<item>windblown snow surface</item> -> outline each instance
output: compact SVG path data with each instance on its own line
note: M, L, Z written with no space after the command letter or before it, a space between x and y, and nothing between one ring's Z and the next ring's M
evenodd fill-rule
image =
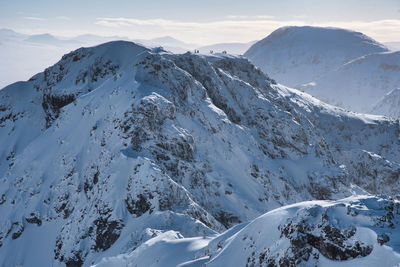
M400 154L399 122L385 117L352 113L323 103L304 93L278 85L244 58L227 55L175 54L120 41L89 48L82 48L64 56L58 63L33 77L27 82L19 82L6 87L0 91L0 243L0 266L166 266L194 266L204 264L215 266L277 265L286 266L374 265L380 259L380 266L392 266L399 262L399 193ZM385 194L389 196L374 196L369 194Z

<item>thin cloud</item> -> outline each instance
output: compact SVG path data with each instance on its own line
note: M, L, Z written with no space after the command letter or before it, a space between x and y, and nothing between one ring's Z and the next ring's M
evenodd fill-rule
M400 41L400 20L392 19L388 20L366 21L356 21L338 22L336 21L318 24L321 26L332 26L359 31L381 42L396 41Z
M47 19L40 17L29 16L26 16L22 18L26 20L39 21L43 21Z
M229 19L241 19L248 18L248 16L242 15L229 15L224 18Z
M266 15L256 15L252 16L246 15L229 15L224 18L231 20L242 19L274 19L275 17L276 16Z
M139 26L155 26L165 28L170 28L183 29L187 28L194 29L210 29L219 30L227 28L244 27L248 28L261 27L267 25L285 25L288 23L303 24L303 22L295 21L284 21L270 20L249 20L251 19L243 20L226 20L207 22L193 22L177 21L162 19L150 19L142 20L131 18L98 18L95 24L110 27L116 27Z
M260 19L272 19L277 18L275 16L267 15L257 15L259 16L254 16L255 18Z
M293 18L298 19L305 19L309 18L309 16L304 14L300 15L297 15L293 16Z
M72 19L71 18L66 16L57 16L56 19L60 20L64 20L68 21Z
M118 28L126 33L133 32L142 34L167 35L173 35L185 40L193 42L205 43L216 42L239 41L243 42L245 41L263 38L271 32L276 29L283 26L293 25L300 26L304 25L337 27L360 31L382 42L400 40L400 20L393 19L391 20L366 21L335 21L316 23L309 23L304 19L300 19L287 21L272 19L256 19L243 16L238 17L233 15L228 19L208 22L196 22L178 21L162 19L144 19L144 20L132 18L98 18L96 24L106 27L113 28Z
M260 19L242 19L238 20L228 19L219 21L205 22L195 22L177 21L162 19L151 19L141 20L133 18L98 18L95 24L108 28L118 29L120 35L127 35L133 38L150 38L163 35L171 35L175 36L179 39L194 43L203 44L222 42L245 42L265 37L269 33L281 26L292 25L305 25L300 21L283 21Z

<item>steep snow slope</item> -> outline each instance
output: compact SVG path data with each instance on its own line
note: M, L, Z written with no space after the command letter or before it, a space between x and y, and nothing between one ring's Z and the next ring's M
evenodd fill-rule
M366 196L348 198L338 201L311 201L283 207L269 212L248 223L237 226L214 238L199 237L195 238L183 238L171 231L149 240L131 253L103 259L96 267L131 266L266 266L374 266L391 267L400 265L400 244L399 240L400 202L385 198Z
M195 54L174 55L159 49L151 50L133 43L120 41L77 50L64 56L58 63L24 82L15 83L0 91L0 184L0 265L45 266L87 266L103 258L130 252L151 238L166 235L192 237L197 240L199 236L209 237L239 223L253 219L265 212L284 205L310 199L336 199L362 192L398 194L400 166L398 162L400 150L398 121L377 116L349 113L321 102L303 93L277 85L244 58L225 55L206 56ZM199 239L198 247L207 245Z
M311 83L298 87L318 98L329 103L356 111L361 112L370 112L372 107L377 104L378 100L390 91L399 86L400 82L400 51L396 52L390 52L367 55L356 59L331 72L330 72ZM388 115L383 113L380 115Z
M380 114L388 116L394 118L400 118L400 88L399 88L392 90L385 95L374 105L370 111L370 113L375 114Z
M361 33L343 29L335 28L328 28L305 26L290 26L280 28L275 31L265 38L256 43L244 54L253 63L266 73L282 84L293 87L313 81L326 72L336 69L345 63L358 57L373 53L389 51L386 47Z
M400 82L400 51L396 52L391 52L379 53L363 56L349 62L337 69L322 76L311 83L298 87L320 99L329 103L350 109L359 112L370 112L372 107L381 98L390 91L399 86Z

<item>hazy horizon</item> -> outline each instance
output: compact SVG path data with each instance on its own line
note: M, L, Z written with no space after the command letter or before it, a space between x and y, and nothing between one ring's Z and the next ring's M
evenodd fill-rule
M212 40L208 43L199 44L201 43L188 42L184 40L178 38L173 35L161 35L150 38L138 38L125 36L116 34L112 35L103 34L96 34L88 32L70 36L59 35L48 32L28 33L21 32L11 28L0 28L0 30L10 30L16 33L25 35L30 36L50 35L61 40L71 40L75 39L79 37L89 36L93 36L105 38L111 38L117 40L121 39L119 40L128 40L132 41L139 40L144 40L148 41L165 38L171 38L177 41L179 41L188 45L197 47L198 46L207 46L226 43L226 44L237 43L250 43L258 41L266 37L271 34L275 30L286 26L281 26L274 29L270 32L266 33L266 35L259 39L254 39L246 41L235 41L217 42ZM288 26L298 26L327 27L338 28L360 32L366 35L383 44L400 43L400 40L392 40L382 41L371 36L363 32L352 29L340 27L327 26L309 25L285 25Z
M394 0L353 0L328 2L313 0L288 0L276 2L256 0L250 4L238 1L221 1L215 2L208 0L199 2L174 0L167 3L159 1L143 2L121 0L112 3L107 1L91 1L79 2L75 0L64 2L55 2L48 0L33 1L22 0L7 3L0 11L0 28L8 28L26 34L34 34L47 33L60 36L69 37L88 33L103 36L122 36L133 39L150 39L162 36L170 36L188 43L194 43L202 45L225 42L248 42L265 37L275 29L282 26L295 25L327 26L343 28L359 31L381 42L393 42L400 41L400 1Z
M69 37L46 32L43 32L36 35L26 35L22 39L0 40L0 46L3 50L0 54L0 59L4 64L0 68L0 89L15 82L27 80L34 75L42 71L46 68L56 63L63 55L80 47L88 47L115 40L122 40L133 41L149 47L162 46L167 50L176 53L182 53L196 49L200 49L200 53L207 53L211 50L218 52L225 50L232 54L242 54L255 42L260 39L256 39L246 42L222 42L212 41L206 44L198 44L184 41L172 35L162 35L149 39L132 38L115 33L114 35L104 36L92 33L85 33L92 36L93 38L84 34ZM387 46L391 51L396 51L400 49L400 42L393 40L389 42L383 42L375 38L375 40ZM12 29L0 27L0 30L11 30L17 33L25 34ZM261 39L267 37L274 29L270 32L265 34ZM53 36L58 39L52 39ZM51 36L46 35L51 34Z

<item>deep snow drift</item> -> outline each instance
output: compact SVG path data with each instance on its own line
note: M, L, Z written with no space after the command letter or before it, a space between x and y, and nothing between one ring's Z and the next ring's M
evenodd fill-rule
M351 113L323 103L306 94L276 84L244 58L218 54L210 56L189 53L176 55L157 49L150 49L128 42L110 42L96 47L79 49L64 56L58 63L24 82L15 83L0 91L0 184L0 266L75 266L97 264L104 258L132 252L136 255L155 255L158 249L163 253L165 240L185 238L176 248L194 251L211 245L210 240L228 228L253 219L275 208L305 200L326 199L339 199L353 195L366 193L398 195L400 166L399 161L400 149L398 121L376 116ZM350 237L349 250L358 250L352 257L366 257L375 251L376 241L363 239L357 230L353 235L345 232L346 241ZM303 252L287 259L307 261ZM394 207L393 216L397 218L397 202L385 199ZM323 248L307 241L311 252ZM398 256L388 248L383 248L393 260ZM262 257L282 259L272 251ZM365 221L354 221L354 227L363 227ZM197 255L182 254L182 262ZM257 247L255 254L271 244ZM155 243L154 251L144 249ZM397 220L392 219L394 229L398 228ZM228 230L232 234L243 226ZM321 237L321 245L330 242ZM297 222L298 215L288 216ZM287 238L294 238L289 230ZM310 264L316 261L310 256Z

